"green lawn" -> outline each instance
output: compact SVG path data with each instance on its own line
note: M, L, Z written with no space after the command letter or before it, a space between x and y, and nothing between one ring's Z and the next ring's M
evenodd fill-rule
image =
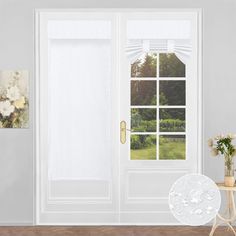
M181 160L185 159L185 142L177 141L179 142L173 141L169 141L167 142L163 142L160 144L160 148L159 153L160 151L159 158L161 160L166 160L164 159L171 160L175 160L173 159Z
M143 149L139 149L133 150L131 148L131 160L155 160L156 158L156 147L155 145L151 145L153 146Z
M165 142L161 142L159 152L159 159L162 160L175 160L173 159L181 160L185 159L185 142L183 141L173 141L169 140ZM151 145L153 146L146 148L142 149L138 149L132 150L131 148L131 160L155 160L156 158L156 147L155 145Z

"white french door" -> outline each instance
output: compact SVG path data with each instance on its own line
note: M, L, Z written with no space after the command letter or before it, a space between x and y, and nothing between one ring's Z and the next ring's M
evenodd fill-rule
M199 154L198 150L199 104L199 83L197 57L198 59L198 37L197 14L178 12L168 14L164 12L158 13L154 12L144 13L122 13L121 28L121 74L120 78L121 86L120 90L121 94L120 120L125 122L120 125L126 125L126 140L121 146L120 164L121 198L120 208L121 212L121 222L154 224L156 223L163 224L175 222L169 211L168 202L168 194L172 184L180 177L188 173L195 173L200 171ZM123 128L121 132L125 132Z
M176 179L185 173L201 172L200 131L201 106L200 85L201 79L200 14L200 10L141 10L109 10L62 11L38 11L36 15L36 41L37 51L36 64L37 86L36 110L37 136L37 189L36 214L37 224L63 224L74 225L97 224L177 224L176 220L172 217L168 207L168 191Z

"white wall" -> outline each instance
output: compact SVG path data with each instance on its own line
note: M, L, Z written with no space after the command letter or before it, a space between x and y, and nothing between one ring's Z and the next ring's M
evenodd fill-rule
M236 110L235 106L236 100L236 47L234 44L236 40L236 0L230 0L123 0L21 0L0 0L0 69L29 69L31 74L30 81L30 95L31 99L30 122L30 129L0 129L0 224L33 224L33 197L34 193L33 186L34 180L33 169L34 155L33 150L34 128L34 113L33 109L34 99L34 90L35 80L33 76L34 64L34 8L85 8L89 7L94 8L100 7L141 8L203 8L203 89L204 99L203 115L204 131L203 135L204 147L204 173L217 181L223 180L223 160L211 158L208 149L205 143L209 137L218 133L232 132L236 132Z

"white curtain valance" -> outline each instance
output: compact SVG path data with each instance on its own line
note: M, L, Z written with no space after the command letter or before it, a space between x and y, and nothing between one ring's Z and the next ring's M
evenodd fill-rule
M126 49L127 56L131 63L135 62L137 59L145 53L151 52L170 53L175 53L176 56L185 64L187 63L189 58L190 58L192 49L191 45L190 40L157 40L151 39L153 40L129 40Z
M71 21L67 20L50 20L48 23L48 38L51 39L111 39L111 21L107 20L80 20L76 21L76 20Z

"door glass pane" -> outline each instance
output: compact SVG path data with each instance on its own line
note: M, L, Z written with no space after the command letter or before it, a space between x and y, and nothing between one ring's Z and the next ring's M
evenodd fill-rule
M156 77L157 73L157 54L155 53L149 53L145 54L136 60L131 66L131 77Z
M156 135L133 135L132 133L131 137L131 141L130 144L131 152L130 157L131 155L131 160L155 160L156 158Z
M131 81L131 105L156 105L157 101L156 102L157 97L156 86L156 81L144 81L134 80L136 81Z
M156 130L156 109L144 108L132 108L131 111L131 127L132 131L141 132L155 132Z
M175 54L171 53L161 53L159 59L160 63L159 72L159 76L162 77L185 77L185 64L182 63Z
M184 105L186 104L186 100L185 95L186 97L185 86L185 81L159 81L159 97L160 105Z
M185 143L185 135L163 135L159 136L159 159L162 160L182 160L186 159L185 154L186 150Z
M162 108L164 109L160 109L160 114L159 112L160 120L160 132L184 132L185 130L185 109L179 108Z

